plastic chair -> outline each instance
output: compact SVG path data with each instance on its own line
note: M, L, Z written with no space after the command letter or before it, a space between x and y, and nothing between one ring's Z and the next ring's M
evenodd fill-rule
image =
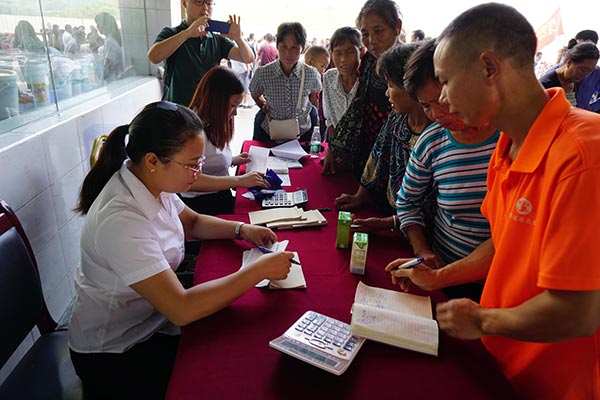
M13 370L0 387L0 399L83 399L82 384L75 372L70 358L67 331L59 329L48 311L44 299L36 261L29 241L16 215L6 202L0 200L0 320L4 321L0 334L0 368L4 365L30 331L37 326L41 335Z

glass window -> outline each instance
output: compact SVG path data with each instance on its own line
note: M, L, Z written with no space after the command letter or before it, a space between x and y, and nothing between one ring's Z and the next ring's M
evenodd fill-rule
M0 92L0 134L30 121L59 111L109 90L135 74L134 69L128 63L121 30L119 4L118 0L89 1L79 0L14 0L0 2Z

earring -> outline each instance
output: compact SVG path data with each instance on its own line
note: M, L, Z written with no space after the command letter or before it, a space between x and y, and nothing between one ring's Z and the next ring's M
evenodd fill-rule
M155 169L150 169L150 172L153 174L156 172Z

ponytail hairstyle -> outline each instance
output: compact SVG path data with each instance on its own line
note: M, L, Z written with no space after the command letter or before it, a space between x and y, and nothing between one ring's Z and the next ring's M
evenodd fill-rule
M202 133L204 128L203 124L196 114L186 107L164 101L160 101L145 106L143 110L135 116L131 124L117 127L108 136L97 162L84 179L75 211L85 215L109 180L121 167L125 159L129 158L133 164L142 163L147 153L154 153L164 163L168 163L170 158L184 147L188 140ZM125 135L129 135L128 142L125 146Z
M228 118L230 107L230 100L233 95L242 95L245 90L244 86L240 80L230 68L219 66L215 66L208 71L199 82L189 107L206 123L205 132L208 140L216 147L222 150L233 138L234 130L234 118Z

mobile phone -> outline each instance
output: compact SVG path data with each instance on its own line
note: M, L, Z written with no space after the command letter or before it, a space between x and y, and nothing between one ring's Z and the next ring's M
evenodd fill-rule
M208 26L204 29L208 32L211 32L228 33L230 29L230 23L228 22L213 20L208 20Z

